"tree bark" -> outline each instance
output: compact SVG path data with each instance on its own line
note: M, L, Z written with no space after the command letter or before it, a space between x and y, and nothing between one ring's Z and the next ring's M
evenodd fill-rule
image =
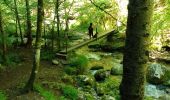
M21 26L20 19L18 12L17 4L16 0L14 0L15 10L16 17L18 22L20 32L21 44L24 44L22 32Z
M145 75L146 69L149 53L148 48L150 43L149 40L149 36L151 28L151 20L153 8L153 0L129 0L128 11L128 17L126 35L126 40L124 56L123 61L123 78L120 87L121 100L143 100L144 95Z
M29 0L25 0L26 4L27 18L27 41L26 46L30 48L32 45L32 39L31 26L31 17L30 13Z
M2 54L3 52L2 57L5 64L7 59L6 58L6 50L7 52L6 43L6 36L3 29L2 14L2 11L0 7L0 32L2 35Z
M59 7L60 3L59 5L59 0L57 0L56 3L56 10L57 24L57 35L58 39L57 42L58 46L58 50L62 49L61 48L60 41L60 24L59 11Z
M43 0L38 0L38 4L37 8L38 10L37 23L37 27L36 38L35 49L35 53L34 57L33 66L32 70L31 75L25 87L25 91L27 92L33 89L34 82L37 76L38 70L39 72L40 58L41 44L41 39L42 29L43 15L44 15L43 12L44 14L43 7Z

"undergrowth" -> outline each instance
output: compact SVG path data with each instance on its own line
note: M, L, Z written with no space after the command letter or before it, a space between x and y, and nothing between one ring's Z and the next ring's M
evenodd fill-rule
M46 100L56 100L57 97L50 91L47 90L42 87L41 85L37 84L34 86L34 90L40 93L40 95L44 97L45 99Z
M64 95L64 99L65 97L68 98L70 100L77 100L78 98L78 90L74 87L70 85L64 85L62 86L62 90L63 96L61 97L62 99Z
M83 55L74 55L76 56L72 57L71 58L69 61L69 66L66 67L65 70L67 74L84 74L82 73L86 72L88 63L88 59Z
M2 91L0 89L0 100L7 100L6 94Z

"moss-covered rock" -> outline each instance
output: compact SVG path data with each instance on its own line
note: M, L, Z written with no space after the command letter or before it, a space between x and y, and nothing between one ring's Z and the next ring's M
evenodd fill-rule
M115 63L113 67L111 69L111 75L122 75L123 73L123 65L118 63Z
M55 59L53 59L52 62L52 64L57 65L59 64L59 61Z
M95 76L96 81L103 81L109 76L107 71L102 69L100 70L99 70L95 73L94 78Z
M163 65L157 63L153 63L149 65L147 70L147 74L146 78L147 76L147 80L149 83L156 84L162 84L166 82L166 80L167 82L170 76L170 70L168 69Z
M96 82L93 76L87 75L78 75L77 78L77 82L78 86L89 86L94 87L96 83Z
M109 95L106 95L102 96L101 100L117 100L115 98Z

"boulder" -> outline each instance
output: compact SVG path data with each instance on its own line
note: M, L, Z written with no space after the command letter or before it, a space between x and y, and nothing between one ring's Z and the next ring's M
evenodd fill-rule
M156 86L151 84L147 84L145 87L145 96L150 97L157 98L158 100L158 98L163 96L165 93L165 91L163 90L156 89L158 88Z
M123 73L123 65L118 63L115 63L113 67L111 69L111 75L122 75Z
M95 81L94 77L86 75L78 75L77 78L77 82L79 86L89 86L94 87L95 85Z
M96 92L98 96L103 96L106 92L106 87L105 87L101 84L98 83L98 85L97 83L95 89L96 87Z
M100 100L117 100L115 98L109 95L105 95L101 97L103 98Z
M59 64L59 61L55 59L53 59L52 62L52 64L57 65Z
M109 76L108 71L101 69L102 70L98 70L94 75L94 76L97 82L98 81L103 81Z
M79 99L77 100L98 100L98 98L96 92L93 88L87 86L87 87L80 88L82 87L78 88L79 93L78 91L79 95L78 93L79 96Z
M152 84L162 84L166 82L167 81L168 81L170 70L169 70L163 65L157 63L153 63L149 65L147 71L147 76L146 74L147 80L148 82Z
M101 57L99 55L92 53L90 53L85 56L89 59L100 60L101 60Z

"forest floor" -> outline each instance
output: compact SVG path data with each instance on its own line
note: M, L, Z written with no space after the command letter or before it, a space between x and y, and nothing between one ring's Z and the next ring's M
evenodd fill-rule
M33 51L32 49L22 48L17 48L19 49L14 49L13 52L14 52L20 56L23 60L22 62L15 65L10 66L6 69L4 71L0 72L0 90L5 91L5 92L7 95L9 100L45 100L36 92L29 92L28 94L20 95L19 92L24 86L25 84L28 80L31 72L33 60ZM38 81L35 83L43 83L43 81L45 81L52 82L50 81L57 82L58 82L62 79L60 79L63 74L63 70L61 66L52 65L52 63L47 61L43 61L42 59L40 66L39 73L39 78L35 81Z

